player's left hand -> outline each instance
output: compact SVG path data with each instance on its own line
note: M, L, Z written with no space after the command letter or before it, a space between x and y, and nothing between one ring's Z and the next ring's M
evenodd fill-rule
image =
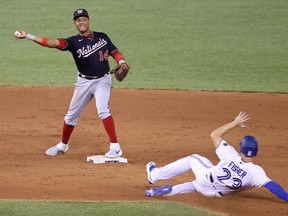
M114 75L117 81L118 80L120 82L126 77L129 71L130 67L127 63L123 63L118 65L110 71L110 74L114 74Z
M236 121L237 125L239 125L241 127L245 127L247 126L243 123L250 119L248 114L242 111L241 111L235 119L234 121Z

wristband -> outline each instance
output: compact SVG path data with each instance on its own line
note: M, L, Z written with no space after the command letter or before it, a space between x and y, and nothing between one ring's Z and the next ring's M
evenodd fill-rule
M26 38L32 40L32 42L35 38L35 36L31 34L28 33L26 36Z
M116 56L113 56L113 57L118 64L123 63L125 63L124 57L119 51L118 52L118 53L114 55ZM123 60L124 62L122 62Z
M126 63L125 60L121 59L122 60L119 60L118 64L121 64Z
M48 38L44 38L46 37L42 38L42 40L41 45L45 47L46 45L47 47Z

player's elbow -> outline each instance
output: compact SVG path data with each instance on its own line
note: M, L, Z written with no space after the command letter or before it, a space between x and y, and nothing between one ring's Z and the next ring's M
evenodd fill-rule
M222 138L216 131L214 131L210 133L210 137L215 147L216 148L217 148Z
M216 139L217 135L218 134L214 131L213 130L210 134L210 139L211 137L212 141Z

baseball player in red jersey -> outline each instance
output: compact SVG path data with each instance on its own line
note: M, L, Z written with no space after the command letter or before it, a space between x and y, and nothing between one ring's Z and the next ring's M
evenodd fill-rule
M77 35L67 38L47 39L49 38L35 36L24 31L17 31L14 36L18 39L22 39L27 38L45 47L56 48L62 51L70 51L75 61L77 67L78 73L74 91L67 114L65 115L61 142L47 150L46 154L50 156L54 156L61 152L63 153L68 151L69 145L69 139L78 120L83 110L91 100L95 97L97 111L110 140L110 149L105 155L106 157L113 158L118 157L122 155L122 151L118 142L113 118L108 105L110 97L112 85L112 77L109 73L110 69L107 57L112 56L118 64L126 64L124 57L110 39L105 33L92 31L90 29L90 20L87 10L83 9L78 9L73 14L73 18L75 26L78 31Z
M258 143L254 136L245 136L240 143L240 153L239 153L223 139L223 136L232 129L238 126L245 127L244 123L249 119L248 115L244 112L240 112L238 116L233 121L218 128L211 133L211 138L216 149L216 153L221 162L214 166L211 161L204 157L197 154L193 154L187 157L178 160L163 167L156 167L155 163L151 161L146 165L147 176L149 183L152 184L160 180L165 180L181 174L190 170L195 174L196 180L173 186L169 185L166 185L162 187L157 187L146 190L146 196L151 197L162 195L170 196L178 194L184 194L196 192L203 194L205 196L212 196L219 197L229 195L255 187L265 187L272 193L278 197L288 202L288 193L278 184L267 177L265 171L259 166L252 163L252 159L257 155L258 149Z

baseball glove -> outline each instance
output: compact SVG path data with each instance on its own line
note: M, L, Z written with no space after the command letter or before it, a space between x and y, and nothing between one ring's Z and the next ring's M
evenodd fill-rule
M120 64L118 65L110 71L110 74L114 74L116 80L118 80L120 82L126 77L129 71L129 67L130 68L128 64L126 63L122 63L124 64Z

